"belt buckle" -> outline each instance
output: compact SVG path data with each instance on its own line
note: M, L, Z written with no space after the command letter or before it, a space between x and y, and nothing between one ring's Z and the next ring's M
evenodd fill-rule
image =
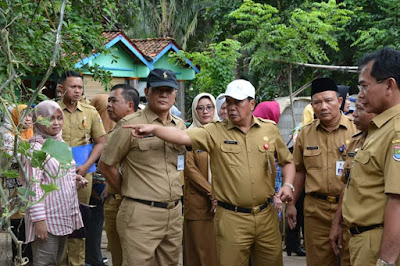
M336 203L336 197L334 196L329 196L328 194L327 199L327 201L332 203Z
M171 209L175 207L175 202L169 202L167 206L167 209Z
M122 196L120 194L116 194L114 195L115 199L120 200L122 199Z
M258 206L254 207L252 207L251 212L253 214L258 214L260 211L260 207Z

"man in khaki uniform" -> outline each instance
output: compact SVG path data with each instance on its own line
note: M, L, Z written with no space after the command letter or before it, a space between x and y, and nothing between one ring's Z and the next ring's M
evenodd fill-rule
M104 203L104 222L105 220L104 228L106 232L108 241L107 249L110 250L112 257L112 266L122 266L122 251L119 237L116 226L116 219L119 208L122 201L122 196L118 193L107 183L106 185L106 189L108 196ZM107 112L110 119L117 123L123 118L137 111L139 103L139 95L136 89L126 84L117 84L111 88L108 100ZM114 133L111 130L109 137Z
M361 102L361 98L358 98L356 102L356 109L353 114L354 122L357 128L357 129L361 131L357 133L352 136L351 140L346 140L345 149L343 153L343 158L345 162L343 167L344 169L343 174L341 179L344 184L347 184L350 178L351 170L353 164L354 158L357 153L362 147L364 143L368 133L368 128L371 121L375 116L375 114L366 112L364 107ZM336 255L340 255L340 248L342 248L342 239L343 235L342 228L342 206L344 189L341 194L341 195L335 217L332 222L330 237L331 245Z
M284 142L276 125L273 121L256 118L252 115L255 105L255 90L249 81L242 80L235 80L228 85L226 93L221 96L226 98L229 119L221 122L211 122L203 127L182 131L173 128L150 125L129 125L133 135L138 137L153 134L169 142L189 146L196 150L200 149L209 152L212 178L212 197L218 201L214 222L217 241L217 249L219 265L224 266L247 266L251 255L252 266L277 265L283 265L281 236L279 230L277 213L271 205L271 199L274 195L275 175L275 155L283 170L286 182L277 195L284 201L292 200L293 179L295 171L291 155Z
M389 48L385 48L365 56L359 65L360 72L359 79L359 96L367 112L378 114L370 123L367 137L362 147L355 156L351 176L344 194L342 212L344 220L349 227L352 235L349 244L352 265L395 265L400 253L400 182L399 178L400 166L400 66L400 52Z
M178 86L175 74L171 70L161 69L154 69L149 74L145 91L148 101L147 107L143 110L122 118L117 124L108 141L99 163L99 168L109 183L117 192L122 194L123 198L117 217L117 229L121 243L123 258L123 265L136 265L140 266L161 265L177 265L179 261L179 256L182 237L182 207L180 201L182 195L181 176L184 165L185 147L167 143L153 135L149 135L142 139L132 138L129 130L123 129L122 125L145 123L181 129L185 129L184 122L170 113L170 109L174 103ZM116 167L118 162L121 166L121 174Z
M297 138L293 154L296 167L295 188L294 200L298 198L299 192L305 188L306 196L304 202L304 213L306 257L307 265L311 266L330 265L337 265L337 258L331 247L329 236L332 221L338 206L339 197L345 185L340 180L343 170L342 145L357 131L351 120L339 111L343 99L338 96L336 83L332 79L326 78L320 78L312 81L312 105L317 119L302 128ZM296 220L295 200L287 206L287 215L289 226L294 228ZM343 246L341 260L341 265L350 265L347 245ZM344 244L348 238L348 234L344 234Z
M105 131L100 116L94 107L88 104L81 103L80 101L83 91L83 80L79 73L72 71L67 71L61 77L58 83L59 90L63 91L63 96L62 101L58 102L65 115L62 138L70 147L74 147L93 143L93 148L85 163L76 168L78 174L85 177L89 182L87 187L78 190L78 198L81 203L89 204L92 187L92 173L88 173L89 168L97 161L103 149L105 141ZM67 265L67 258L71 265L83 265L85 258L85 244L84 239L69 239L66 246L66 252L68 253L63 255L62 265Z

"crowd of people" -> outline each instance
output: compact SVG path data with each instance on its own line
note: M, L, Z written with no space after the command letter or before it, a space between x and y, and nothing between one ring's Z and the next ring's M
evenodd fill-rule
M113 265L178 265L182 244L183 264L189 266L203 265L240 266L283 265L282 244L279 222L285 207L288 227L287 252L306 257L307 265L400 265L400 228L397 224L400 213L400 182L396 181L396 173L400 168L400 52L388 47L366 55L360 62L359 91L355 110L349 117L349 87L337 85L333 79L325 77L313 80L311 86L311 108L307 106L292 151L285 144L277 126L281 112L279 104L273 101L256 104L255 87L249 82L240 78L231 82L224 93L216 96L203 92L193 99L191 111L193 121L189 127L171 111L179 86L174 72L164 69L154 69L149 73L145 90L147 105L140 105L139 92L128 84L116 84L108 94L96 95L89 104L83 97L83 80L79 73L67 70L57 83L58 102L51 100L42 101L21 119L27 105L10 106L1 130L4 153L13 154L15 142L29 141L31 154L41 149L49 138L71 147L74 160L69 167L63 167L56 159L48 157L40 168L25 154L20 155L23 168L13 161L10 167L23 173L30 179L7 179L8 195L16 204L19 200L16 189L27 185L32 192L27 198L35 204L11 217L14 233L23 242L22 255L33 265L106 265L100 248L103 225L106 232ZM58 189L47 194L41 185L57 184ZM305 252L298 239L300 224L303 229ZM40 123L40 119L49 119L49 124ZM18 252L13 245L13 258Z

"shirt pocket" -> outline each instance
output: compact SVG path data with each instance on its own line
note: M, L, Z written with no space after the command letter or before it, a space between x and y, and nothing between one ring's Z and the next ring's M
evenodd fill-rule
M275 172L275 145L274 143L270 143L268 149L265 149L264 144L263 145L259 145L258 147L261 154L261 156L265 156L265 166L266 170L269 170L270 167L271 174L273 172ZM269 163L268 161L269 159Z
M355 163L354 166L355 167L360 167L366 169L367 169L368 166L367 165L370 161L371 156L370 155L369 153L362 150L359 150L354 158ZM361 184L362 184L367 180L369 179L365 178L365 175L359 175L361 174L357 175L359 176L351 175L350 180L350 182L354 182L360 185ZM365 173L365 170L361 172Z
M307 149L303 151L304 161L305 166L307 170L312 169L321 169L322 167L322 159L321 152L323 152L319 149L313 150L307 150Z
M220 150L221 148L221 153L224 159L224 161L228 163L228 165L233 166L239 166L240 164L241 159L240 156L241 147L239 145L231 144L221 144Z
M139 150L144 151L156 150L160 149L164 146L164 142L161 140L157 138L147 138L138 140L138 146Z
M85 119L81 121L79 121L78 128L83 131L90 132L91 130L92 124L90 119Z

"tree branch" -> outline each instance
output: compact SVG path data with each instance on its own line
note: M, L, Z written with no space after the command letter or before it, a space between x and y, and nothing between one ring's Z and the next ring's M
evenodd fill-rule
M58 50L61 39L61 32L63 21L66 3L66 0L63 0L62 3L60 13L60 18L56 34L56 38L54 47L53 51L53 55L46 73L44 77L40 83L36 88L27 104L29 106L28 107L32 105L34 101L42 89L45 83L49 77L51 75L52 71L56 65L57 56L58 54ZM29 109L27 108L24 112L23 116L21 120L29 113Z

